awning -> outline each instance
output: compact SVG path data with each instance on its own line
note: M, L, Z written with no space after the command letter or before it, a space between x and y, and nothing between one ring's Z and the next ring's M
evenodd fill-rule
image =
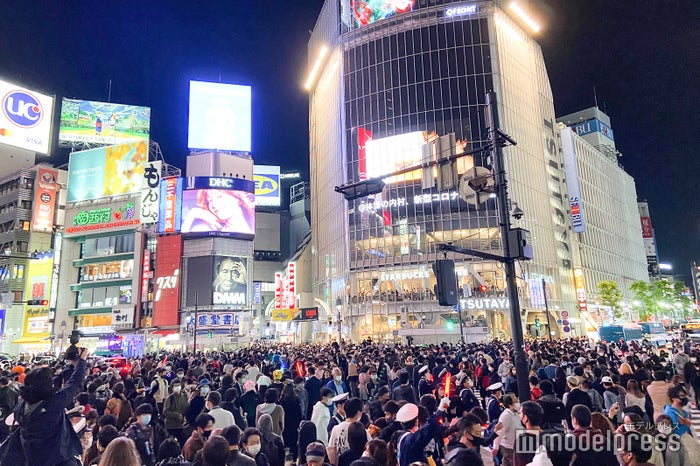
M68 312L69 317L74 317L82 315L101 314L108 314L112 313L112 307L93 307L91 308L87 308L69 309Z
M162 337L163 337L176 333L178 333L178 330L169 330L165 329L167 330L160 330L153 332L154 333L151 335L156 335Z
M33 344L49 344L49 337L23 336L11 342L13 344L26 344L24 345Z

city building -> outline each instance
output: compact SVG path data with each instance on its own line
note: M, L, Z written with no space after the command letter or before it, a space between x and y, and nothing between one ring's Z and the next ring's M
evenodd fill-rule
M595 107L570 115L558 118L559 123L569 199L574 242L574 275L579 309L591 330L613 320L607 309L600 305L598 285L601 281L612 281L617 283L627 303L631 303L633 294L630 289L632 283L639 280L648 281L646 258L641 225L638 219L637 194L634 180L618 163L619 153L615 147L609 117ZM583 117L586 123L579 123Z
M536 258L518 265L522 320L526 335L576 336L585 334L578 311L574 286L573 239L558 128L555 120L553 98L541 49L521 14L500 1L410 1L377 9L345 0L324 2L308 45L308 69L311 194L313 293L340 314L341 334L356 341L368 337L374 340L455 341L460 337L457 313L452 307L440 307L435 299L432 263L444 257L438 247L442 243L499 254L502 250L495 199L455 189L438 190L431 179L435 173L416 171L385 179L387 186L378 194L347 202L333 187L388 175L437 156L424 150L440 137L451 138L443 153L477 149L487 141L488 124L483 118L486 91L497 91L500 128L518 142L505 150L510 199L524 214L513 219L513 226L528 229ZM451 254L455 260L466 339L507 338L510 332L509 306L501 263ZM477 165L490 170L489 158L477 154L462 158L456 167L464 183ZM321 315L321 319L336 321L333 316Z

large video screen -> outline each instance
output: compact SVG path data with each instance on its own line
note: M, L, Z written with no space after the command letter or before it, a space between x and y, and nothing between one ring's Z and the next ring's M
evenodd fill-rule
M150 108L146 107L84 100L68 99L64 98L62 102L59 135L59 143L81 142L111 145L138 140L149 139L150 129Z
M67 202L74 202L136 192L141 191L145 164L148 160L148 141L140 141L71 153L69 160L69 168L67 192Z
M216 236L230 236L253 237L255 233L255 193L236 190L218 189L194 189L183 191L182 197L182 221L181 230L182 234L193 233L198 233Z
M377 139L370 139L365 141L366 173L367 178L378 178L397 171L412 167L420 167L423 160L423 148L426 144L426 136L424 132L414 132ZM422 179L422 169L418 169L398 176L386 178L385 183L418 180Z
M246 152L251 152L251 87L238 85L194 81L190 81L190 88L188 146L192 149L213 149Z
M2 107L0 113L0 144L5 144L48 155L49 150L53 113L54 98L46 95L0 80L0 103Z
M412 11L414 6L415 0L341 0L341 18L346 25L353 28L365 26L381 20L389 18L402 13Z
M236 305L245 306L247 303L247 292L248 282L247 259L238 257L218 256L214 260L214 265L212 289L212 304Z
M257 206L280 206L281 201L280 184L280 166L255 165L253 179L255 183L255 201Z

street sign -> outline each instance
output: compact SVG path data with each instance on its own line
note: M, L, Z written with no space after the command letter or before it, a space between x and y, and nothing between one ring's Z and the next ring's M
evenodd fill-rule
M562 324L562 319L557 319L557 324Z
M564 319L562 323L563 325L567 326L571 323L566 319Z
M568 318L569 316L569 315L568 311L561 311L561 314L562 318Z
M570 332L570 327L566 326L564 326L563 329L563 331L567 333Z

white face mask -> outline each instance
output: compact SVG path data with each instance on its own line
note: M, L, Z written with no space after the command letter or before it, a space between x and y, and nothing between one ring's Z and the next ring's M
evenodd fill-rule
M659 433L666 435L670 435L673 430L672 426L663 424L664 425L660 425L658 428Z
M255 456L260 452L261 447L260 443L255 445L251 445L247 446L247 450L250 455Z
M174 386L173 389L173 393L177 394L181 392L181 387L179 386Z
M329 400L324 403L324 404L329 407L333 405L333 403L332 399Z

